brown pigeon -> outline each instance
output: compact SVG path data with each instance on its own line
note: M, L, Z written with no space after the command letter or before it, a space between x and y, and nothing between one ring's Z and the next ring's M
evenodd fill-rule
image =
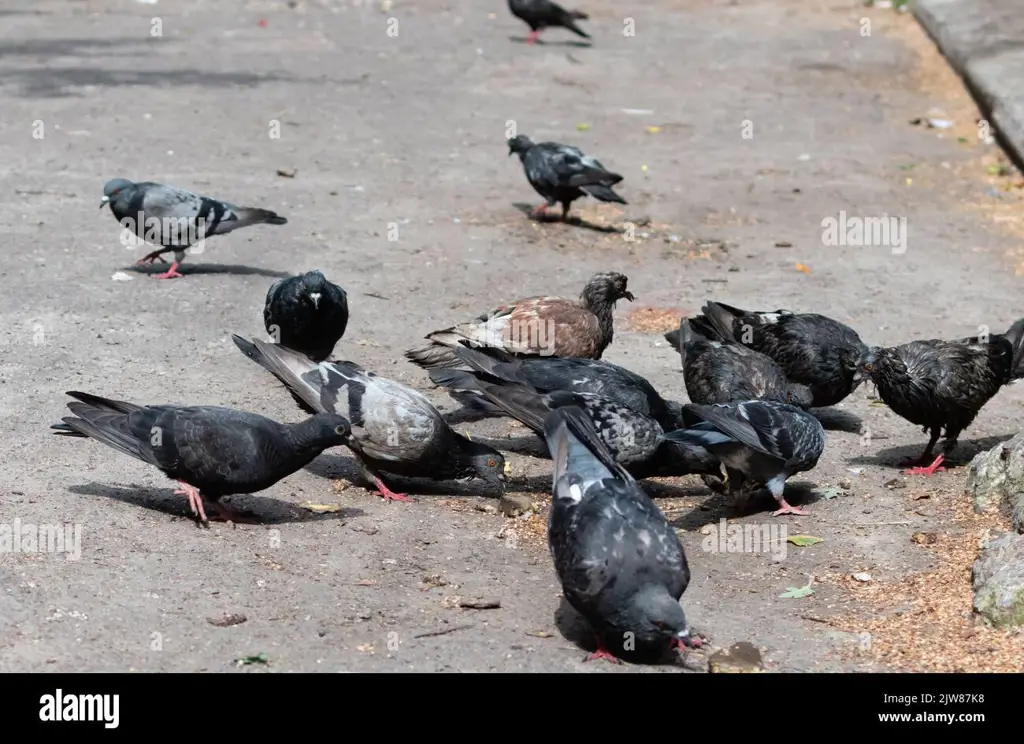
M635 300L633 294L627 290L627 277L617 272L599 273L590 279L577 300L554 296L538 296L521 299L494 309L469 321L428 335L429 344L406 352L406 357L425 369L460 366L461 360L452 352L451 347L496 348L518 357L548 356L599 359L613 338L613 308L619 299Z

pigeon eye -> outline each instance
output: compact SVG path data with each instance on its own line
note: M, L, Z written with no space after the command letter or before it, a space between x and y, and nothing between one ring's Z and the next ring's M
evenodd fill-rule
M488 467L494 468L497 464L496 460L492 458L488 462Z
M874 365L870 363L867 363L864 368L866 372L872 372L874 368Z
M337 426L339 427L336 427L335 432L340 435L345 435L346 431L345 427L341 426Z

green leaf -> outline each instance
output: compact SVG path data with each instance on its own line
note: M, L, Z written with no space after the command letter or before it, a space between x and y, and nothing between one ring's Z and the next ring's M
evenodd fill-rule
M240 666L244 665L261 664L269 664L269 659L265 653L261 652L255 655L247 656L236 659L236 664Z
M813 590L811 587L814 579L813 575L810 576L808 584L803 587L788 587L786 592L780 595L780 598L802 598L814 594Z
M823 538L806 535L787 536L787 542L791 543L799 547L805 547L824 542Z
M591 129L591 125L586 123L581 123L576 125L576 129L579 131L588 131Z
M912 163L908 164L900 165L899 168L904 171L908 171L914 169L912 168L916 167L916 163Z
M821 497L824 499L829 500L833 499L837 497L842 493L842 489L838 487L834 486L830 486L821 492Z

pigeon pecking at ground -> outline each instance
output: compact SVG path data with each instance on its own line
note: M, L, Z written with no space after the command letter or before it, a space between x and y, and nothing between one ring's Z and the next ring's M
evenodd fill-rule
M519 135L508 140L509 155L518 154L528 180L533 187L546 201L535 209L530 215L535 218L545 216L547 209L560 202L563 208L562 221L567 220L572 202L588 194L601 202L628 203L610 187L623 180L623 176L609 171L598 161L574 147L552 142L534 143L525 135Z
M573 22L579 20L588 20L588 14L578 11L568 11L550 0L509 0L508 5L512 14L529 25L531 30L526 42L533 45L537 40L541 30L551 27L563 27L583 38L592 38Z
M507 474L506 462L500 452L486 445L472 441L454 431L425 396L409 387L367 371L352 362L337 361L316 363L303 355L281 346L232 335L233 340L242 352L284 383L305 411L335 412L346 417L352 424L352 436L346 444L356 456L367 478L375 484L381 496L388 500L411 501L407 495L391 491L383 481L383 474L412 478L427 478L438 481L478 477L492 485L501 486Z
M540 436L544 437L544 420L550 411L571 406L578 407L588 415L600 439L618 462L626 468L634 478L671 477L692 474L705 474L723 480L719 461L703 447L667 440L658 422L610 399L596 394L565 391L541 393L526 385L506 382L486 382L477 374L463 370L435 369L430 372L431 381L446 388L479 393L503 412L522 423Z
M566 601L589 623L598 639L598 650L589 658L654 660L673 648L702 645L702 640L693 635L679 601L689 582L690 574L682 545L664 515L602 443L587 415L579 408L569 407L553 410L544 421L545 436L554 461L553 496L548 532L549 546Z
M143 240L162 247L139 259L138 264L150 264L159 259L166 264L162 254L173 251L176 257L166 273L154 275L159 279L169 279L183 276L177 270L185 258L187 249L210 236L224 234L240 228L258 224L285 225L287 220L272 211L260 208L242 207L195 194L186 190L153 182L135 183L126 179L117 178L106 182L100 208L109 203L111 211L121 224Z
M746 311L722 303L708 302L702 309L702 315L690 319L691 326L697 333L713 340L738 342L771 358L781 367L789 381L808 386L813 394L813 407L824 407L836 405L851 393L856 386L854 379L857 360L868 349L853 329L833 319L817 314L795 314L787 310L765 311Z
M806 385L788 382L783 370L773 359L740 343L709 340L694 332L689 321L683 317L679 330L665 333L666 340L680 351L686 389L691 403L709 404L761 399L781 401L805 409L813 404L813 394Z
M899 416L922 427L931 437L922 455L902 465L917 464L907 473L931 475L943 469L942 464L955 448L959 434L971 424L982 407L1005 385L1024 376L1024 317L1004 333L945 341L936 339L910 342L896 347L886 348L873 347L862 356L857 365L856 382L871 380L883 402ZM945 434L943 453L932 461L932 452L944 428Z
M73 414L51 428L63 435L93 438L123 453L157 467L182 487L174 494L187 496L192 511L204 523L208 522L202 499L207 497L217 508L221 519L230 523L247 521L236 516L218 500L226 495L254 493L266 489L311 462L325 449L347 443L351 432L349 423L343 416L324 412L297 424L283 424L256 414L222 407L157 405L142 406L70 390L68 395L78 400L67 405Z
M682 406L677 402L664 399L646 379L622 367L605 361L575 358L533 357L516 358L494 349L475 350L464 347L452 348L458 363L458 367L472 372L483 382L520 384L542 393L562 391L599 395L631 409L641 415L652 418L667 432L683 425ZM475 391L449 390L456 400L473 409L500 415L508 415Z
M549 356L599 359L613 339L613 310L618 299L635 300L634 295L627 290L627 277L614 271L594 275L584 287L578 300L554 296L538 296L521 299L498 307L467 322L428 334L425 338L431 343L406 352L406 357L424 369L457 366L459 362L452 347L498 348L517 356Z
M826 435L821 423L811 415L792 405L771 401L748 401L710 405L687 404L682 411L688 422L687 428L667 433L666 438L703 446L720 460L725 469L728 492L734 506L740 506L755 488L766 487L781 507L772 516L785 514L806 515L804 511L789 504L783 496L787 478L796 473L814 469L824 450Z
M321 272L314 270L301 275L279 280L272 285L267 294L264 312L265 329L277 343L306 355L316 363L328 358L345 332L349 316L346 290L328 280Z

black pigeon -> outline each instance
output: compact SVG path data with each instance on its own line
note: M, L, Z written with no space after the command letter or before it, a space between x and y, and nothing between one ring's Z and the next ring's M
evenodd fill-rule
M808 386L789 382L783 370L773 359L740 343L710 340L694 332L688 319L682 318L679 330L666 333L665 338L680 351L687 394L692 403L709 404L751 400L774 400L791 404L804 409L809 408L813 402L813 395Z
M159 279L169 279L183 276L176 270L184 260L188 248L210 236L224 234L240 228L258 224L285 225L288 221L271 210L249 207L240 207L171 186L153 182L134 183L126 179L118 178L106 182L100 208L109 203L111 211L122 225L147 242L162 246L138 260L138 264L150 264L159 259L166 264L161 254L174 251L175 259L166 273L155 275Z
M534 143L525 135L519 135L508 140L509 155L518 154L529 182L546 201L531 213L532 217L537 218L545 215L547 209L560 202L563 208L562 219L566 221L572 202L588 194L602 202L628 203L610 187L623 180L623 176L609 171L598 161L574 147L552 142Z
M367 371L352 362L338 361L317 363L285 347L232 335L233 340L242 352L284 383L305 410L334 412L345 416L352 423L352 437L346 444L356 455L365 474L376 486L381 496L389 500L410 501L407 495L391 491L383 482L382 473L411 478L428 478L438 481L478 477L493 485L500 485L506 476L506 464L500 452L486 445L474 442L454 431L425 396L409 387Z
M78 400L67 405L74 415L62 419L64 423L50 427L65 435L93 438L123 453L155 466L182 486L175 494L187 496L192 510L204 523L208 521L201 497L207 498L215 504L222 519L229 522L241 521L219 499L226 495L254 493L268 488L311 462L325 449L347 443L351 432L349 423L343 416L324 412L297 424L282 424L259 415L222 407L157 405L142 406L70 390L68 395Z
M805 515L804 511L788 504L784 497L785 484L788 477L815 467L824 449L826 439L824 430L818 419L794 406L772 401L749 401L709 405L685 405L683 413L688 422L687 428L668 433L667 438L704 447L720 460L726 471L726 481L733 504L739 506L755 488L766 487L781 507L772 515L790 514Z
M955 448L959 434L971 424L982 407L1005 385L1024 376L1024 317L1012 325L1006 333L972 337L950 341L934 340L915 341L892 348L870 348L858 362L856 381L869 380L874 383L883 402L898 415L923 428L931 437L920 459L909 461L925 467L914 468L908 473L931 475L943 469L942 464ZM943 453L931 462L933 449L944 429Z
M708 302L702 309L702 315L690 319L694 331L710 339L740 343L764 354L779 364L789 381L809 386L813 396L813 407L825 407L835 405L849 395L856 386L853 380L857 361L867 348L853 329L835 320L819 314L795 314L787 310L763 311L746 311L722 303Z
M301 275L277 281L270 288L267 294L264 312L265 329L277 343L299 352L318 362L328 358L345 332L349 316L346 290L328 280L321 272L314 270Z
M508 5L512 14L526 23L530 26L531 32L527 39L527 44L533 44L537 41L540 31L549 27L563 27L583 38L592 38L573 22L579 20L588 20L588 14L578 11L568 11L550 0L509 0Z
M553 410L544 421L545 437L554 462L553 495L548 534L549 546L566 601L589 623L598 639L598 651L589 658L654 660L673 648L702 645L692 633L679 601L691 578L682 545L661 511L603 445L588 416L580 408L568 407Z
M702 447L667 440L658 422L610 399L596 394L565 391L541 393L525 385L505 382L486 382L483 375L462 370L436 369L430 372L431 381L450 389L479 393L505 413L544 437L544 419L550 411L571 406L579 407L589 416L599 437L618 463L624 466L634 478L667 477L704 473L722 480L722 471L717 459Z
M606 361L574 358L544 357L516 358L495 349L478 350L455 346L452 350L465 368L476 373L482 381L500 383L518 383L543 393L562 391L599 395L654 420L666 431L678 428L683 424L681 404L662 398L646 379L624 368ZM492 413L504 413L476 392L452 390L452 397L469 407Z

